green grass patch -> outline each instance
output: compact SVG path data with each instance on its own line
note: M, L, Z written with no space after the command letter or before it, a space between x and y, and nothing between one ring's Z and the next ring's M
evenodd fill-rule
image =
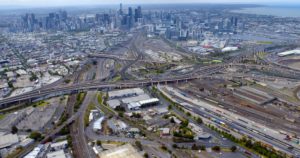
M80 106L82 103L86 95L86 93L84 92L82 92L78 94L76 100L74 107L75 112L77 112L77 111L80 107Z
M122 78L120 74L119 74L113 78L112 81L112 82L116 82L121 80Z
M222 63L222 61L220 60L213 60L210 62L215 63Z
M123 66L119 63L115 63L115 68L118 72L121 68Z
M0 114L0 120L4 119L6 115L4 114Z
M271 41L257 41L257 44L265 44L265 45L269 44L273 44L273 42Z
M94 103L90 103L88 106L88 107L84 115L84 124L86 128L89 124L89 117L91 110L95 109L95 107L96 107Z

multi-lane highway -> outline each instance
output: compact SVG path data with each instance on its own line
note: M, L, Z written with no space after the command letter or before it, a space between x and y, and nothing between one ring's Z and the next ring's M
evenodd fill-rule
M269 69L273 69L273 67L268 67L261 65L239 64L231 64L229 65L223 64L221 65L216 65L208 66L196 69L189 73L172 77L138 80L122 81L114 83L110 82L103 82L98 80L96 81L92 81L77 83L70 85L60 85L52 87L47 87L20 95L12 97L7 98L0 100L0 108L4 108L8 106L12 103L17 103L21 101L29 100L32 101L37 98L46 97L59 96L65 94L76 93L79 91L95 90L99 89L112 88L126 88L144 86L152 85L157 84L163 84L174 83L202 78L223 71L225 67L233 66L237 66L241 67L243 66L246 68L255 68L260 69L264 68ZM274 69L278 70L277 72L287 73L292 76L298 76L298 73L292 71L274 67Z

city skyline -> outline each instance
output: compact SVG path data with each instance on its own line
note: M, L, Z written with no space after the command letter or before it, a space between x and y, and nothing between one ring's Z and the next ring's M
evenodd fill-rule
M35 7L56 6L68 6L89 5L102 5L117 4L121 3L126 4L157 4L172 3L176 4L189 3L200 3L219 4L217 3L224 4L254 4L275 5L289 5L300 4L299 1L295 0L290 0L283 2L279 0L273 0L275 1L267 0L218 0L214 1L202 0L193 0L183 1L185 2L178 0L154 0L145 2L138 0L125 0L119 1L121 0L102 1L92 0L83 1L75 0L54 0L50 1L46 0L0 0L0 6L18 6L22 7L23 5L24 7L31 6Z
M300 158L300 100L300 5L292 5L295 0L287 0L286 4L279 5L279 1L266 4L271 0L218 0L210 3L206 0L163 0L141 1L133 0L113 1L88 0L82 2L78 0L39 0L0 0L0 158L43 158L118 158L192 158L196 157L207 158L249 158L267 157L272 158Z

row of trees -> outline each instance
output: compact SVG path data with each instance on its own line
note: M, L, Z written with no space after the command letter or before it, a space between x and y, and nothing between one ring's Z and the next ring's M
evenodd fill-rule
M253 141L250 139L245 138L239 139L228 133L220 130L217 128L213 126L209 125L210 128L216 131L226 138L236 143L246 147L264 156L271 158L283 158L283 156L276 151L272 149L270 149L264 146L261 142Z

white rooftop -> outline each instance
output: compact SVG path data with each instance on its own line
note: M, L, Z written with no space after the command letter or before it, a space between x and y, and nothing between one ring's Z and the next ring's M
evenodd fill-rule
M144 100L137 102L141 105L142 105L146 104L159 102L159 99L157 98L152 98L150 99Z
M143 95L140 95L132 97L122 99L122 101L125 105L126 104L133 102L137 102L143 100L145 100L150 98L150 96L146 94L141 94Z
M48 153L46 157L49 158L66 158L66 156L63 150L58 150L60 151L56 151L54 152Z
M116 108L117 106L121 106L119 105L121 104L119 100L115 99L113 100L111 100L107 101L107 104L112 108Z
M226 47L222 49L222 53L223 52L235 51L238 50L238 47Z
M67 145L68 144L67 140L63 141L62 141L51 144L52 149L53 148Z
M101 125L103 120L104 120L105 117L102 117L100 118L94 122L93 127L94 130L101 130L102 129L102 125Z
M134 95L144 94L144 91L140 88L133 88L131 89L125 89L113 91L108 92L109 98L114 98L127 96Z
M132 102L134 103L130 103L127 105L128 109L134 109L139 108L142 106L137 102Z
M116 148L104 151L99 154L99 157L104 158L142 158L142 154L141 156L137 151L132 145L128 144L124 145L117 147Z
M8 134L6 135L1 135L0 138L0 149L3 148L8 147L15 144L19 142L19 139L17 135L15 134Z
M287 51L279 53L278 52L278 56L282 56L281 57L289 55L295 55L299 54L300 56L300 49L297 49L293 50Z

